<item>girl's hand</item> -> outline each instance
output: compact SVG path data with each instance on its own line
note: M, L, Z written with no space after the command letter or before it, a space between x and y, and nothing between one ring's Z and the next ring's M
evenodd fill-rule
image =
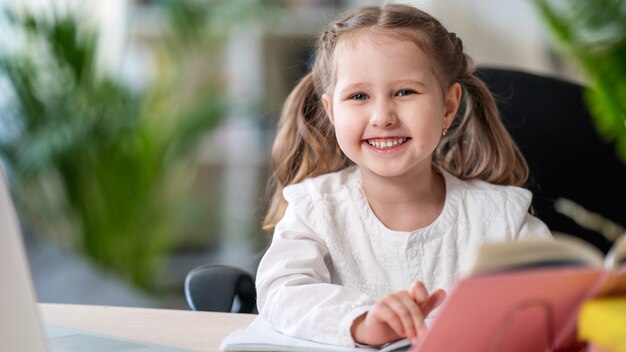
M428 314L442 303L446 296L445 291L438 289L429 296L422 282L416 281L410 287L408 291L399 291L388 295L383 298L368 312L360 316L354 320L351 331L355 341L362 344L373 345L379 345L407 337L413 344L417 343L418 336L423 336L425 329L424 320Z

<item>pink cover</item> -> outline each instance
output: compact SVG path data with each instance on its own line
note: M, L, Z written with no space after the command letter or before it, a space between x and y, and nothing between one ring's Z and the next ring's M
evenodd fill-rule
M604 275L603 269L562 267L531 269L471 277L460 281L450 294L430 328L428 333L416 350L421 352L440 351L451 351L480 352L499 351L516 352L556 350L563 346L575 342L575 326L580 304L597 290L599 282Z

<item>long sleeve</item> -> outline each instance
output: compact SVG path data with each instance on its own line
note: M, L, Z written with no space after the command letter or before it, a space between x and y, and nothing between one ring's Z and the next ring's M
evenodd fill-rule
M314 218L313 202L307 201L289 205L283 218L277 225L272 241L259 266L257 276L258 306L260 315L268 321L277 330L288 335L320 342L346 346L355 345L350 333L351 322L359 315L363 313L374 303L367 295L342 285L331 283L330 258L328 248L311 227L310 223L303 218L302 214L308 214L307 218Z

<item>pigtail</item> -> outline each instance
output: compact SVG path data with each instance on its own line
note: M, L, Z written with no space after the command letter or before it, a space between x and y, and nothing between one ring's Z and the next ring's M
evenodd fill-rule
M287 204L282 193L284 187L300 182L308 178L339 170L345 167L347 162L336 141L332 124L324 112L320 96L313 80L313 74L309 73L301 79L286 100L279 122L277 135L272 150L272 158L273 174L270 180L270 191L273 195L271 202L263 223L263 230L271 230L284 214Z
M460 81L463 88L463 99L464 109L458 113L462 116L455 127L443 138L436 155L435 163L462 179L478 178L494 184L523 186L528 177L528 166L523 156L503 124L494 98L485 83L474 74L473 69L468 73L464 74Z

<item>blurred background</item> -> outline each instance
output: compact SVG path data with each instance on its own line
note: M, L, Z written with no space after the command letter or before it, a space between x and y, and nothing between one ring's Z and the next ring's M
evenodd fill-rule
M0 160L7 172L22 225L39 300L43 302L185 308L183 285L185 274L195 266L208 263L230 264L254 272L270 237L259 228L266 201L265 189L269 173L270 150L282 101L309 65L314 39L326 23L347 9L383 1L359 0L0 0ZM555 51L551 36L535 5L529 0L497 0L400 1L428 10L450 30L458 33L476 64L517 69L582 81L584 76Z

